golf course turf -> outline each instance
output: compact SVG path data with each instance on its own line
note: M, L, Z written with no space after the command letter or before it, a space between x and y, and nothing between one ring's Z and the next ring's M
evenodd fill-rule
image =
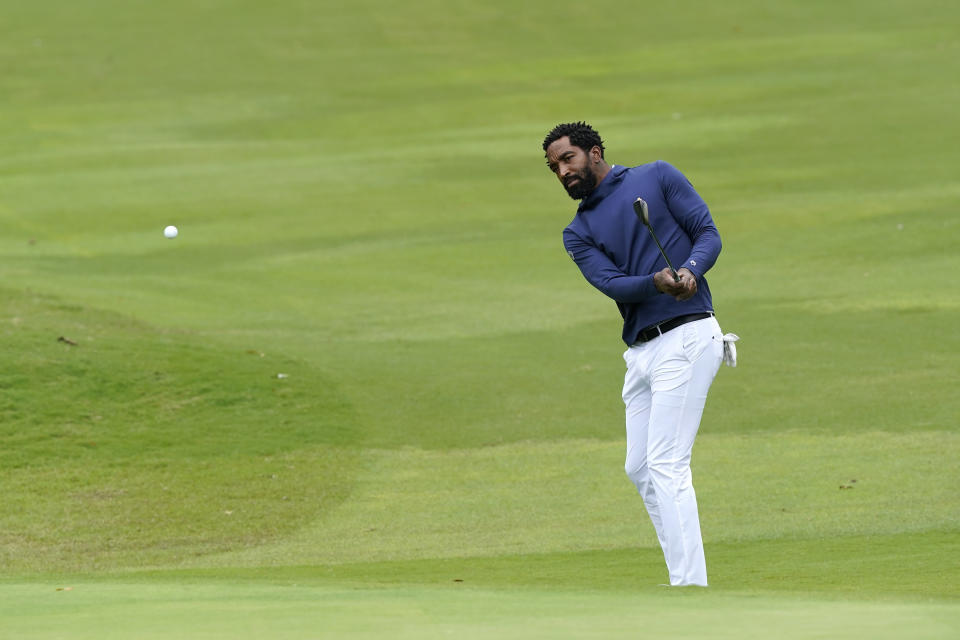
M0 638L687 638L955 638L960 636L960 453L958 223L960 153L955 145L960 8L950 2L774 2L584 3L440 1L324 3L209 0L154 3L6 3L0 24L0 341ZM540 142L555 123L583 119L600 130L609 162L629 166L664 158L685 173L710 206L725 247L708 278L721 328L738 334L739 367L721 369L711 390L692 464L711 587L671 590L653 529L623 469L622 345L617 307L585 282L562 248L560 234L577 207L544 164Z

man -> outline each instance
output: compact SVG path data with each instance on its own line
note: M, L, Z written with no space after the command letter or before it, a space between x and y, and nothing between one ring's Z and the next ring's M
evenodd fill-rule
M624 355L627 367L622 396L625 404L627 447L625 470L643 499L663 551L672 586L708 584L696 499L689 462L707 394L724 356L724 338L713 314L712 301L704 274L713 266L721 249L721 240L706 204L679 170L662 161L629 168L606 164L601 136L585 122L559 124L542 141L547 163L572 199L581 200L575 217L562 233L565 248L590 283L616 302L624 321L622 337L628 348ZM632 204L640 196L649 206L649 221L672 264L681 266L676 280L650 234L635 213Z

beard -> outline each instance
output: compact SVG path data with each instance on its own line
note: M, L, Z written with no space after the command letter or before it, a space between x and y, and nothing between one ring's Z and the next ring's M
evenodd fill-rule
M563 185L569 196L575 200L580 200L585 198L590 195L597 185L596 177L588 167L586 167L579 172L572 175ZM577 180L575 184L571 185L567 183L575 179Z

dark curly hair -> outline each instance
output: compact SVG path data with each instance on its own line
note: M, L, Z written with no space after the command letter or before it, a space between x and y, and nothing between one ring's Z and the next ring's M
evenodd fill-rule
M546 156L546 151L550 144L563 137L569 137L571 145L576 146L588 152L595 146L599 147L601 152L601 158L603 158L605 149L601 138L598 132L593 129L590 125L584 122L572 122L559 124L548 133L543 142L543 149Z

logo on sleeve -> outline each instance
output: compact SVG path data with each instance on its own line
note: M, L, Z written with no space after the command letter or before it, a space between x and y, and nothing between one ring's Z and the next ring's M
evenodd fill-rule
M697 264L695 260L691 260L689 261L692 266L696 266L696 264Z
M570 258L575 261L574 253L573 252L568 250L567 253Z

